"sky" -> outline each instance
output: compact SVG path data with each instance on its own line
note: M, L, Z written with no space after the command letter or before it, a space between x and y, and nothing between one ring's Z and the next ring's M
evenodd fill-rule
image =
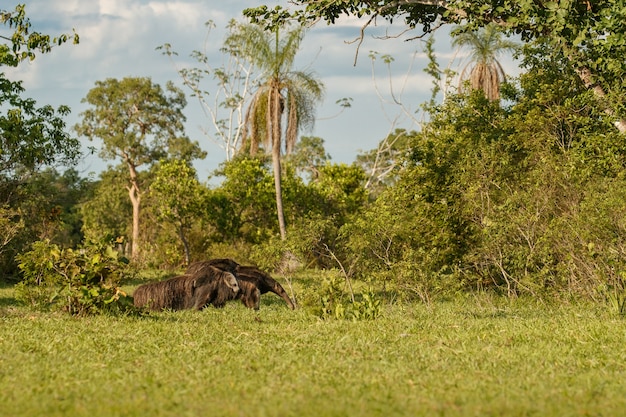
M38 105L68 105L73 111L66 121L71 134L76 135L71 128L82 119L80 115L87 107L81 101L95 84L108 78L147 77L164 87L171 80L187 94L188 104L185 110L187 136L198 142L208 154L206 160L194 162L200 179L205 181L226 157L224 151L212 138L211 125L197 101L190 96L176 70L199 65L188 55L194 50L206 50L210 60L217 66L225 59L219 50L223 42L226 24L232 19L244 21L241 10L263 4L288 6L287 1L266 0L262 1L230 0L226 1L178 0L21 0L10 5L3 1L2 9L12 10L16 4L23 3L35 31L55 35L76 30L80 37L79 45L65 44L16 68L2 68L7 77L13 81L21 80L26 91L24 96L35 99ZM343 18L335 25L318 24L307 31L293 69L312 69L325 86L325 98L317 110L317 120L312 131L305 131L300 134L321 137L332 162L351 164L360 152L374 149L383 138L396 128L419 129L419 122L424 119L419 106L430 98L432 79L423 71L428 63L421 40L406 41L412 34L403 34L403 26L388 26L383 23L369 29L359 49L353 41L359 36L362 20ZM88 151L90 147L98 150L101 144L81 138L86 154L77 168L82 176L97 178L98 173L114 162L101 160L97 154ZM440 65L445 66L455 56L454 65L460 65L463 55L451 50L447 32L439 32L436 38L435 48ZM178 54L173 62L155 48L168 42ZM347 97L351 98L352 107L342 111L336 101ZM216 25L208 37L205 22L210 20ZM383 61L382 55L394 57L389 68ZM506 72L514 71L514 63L504 61ZM379 54L375 62L369 57L372 50ZM211 91L216 87L207 82L204 89Z

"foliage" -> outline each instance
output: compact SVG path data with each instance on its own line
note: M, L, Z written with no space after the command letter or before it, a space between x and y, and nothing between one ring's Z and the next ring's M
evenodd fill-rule
M294 3L300 7L286 9L280 6L271 9L264 5L244 10L244 14L253 22L261 24L270 29L278 27L293 19L305 25L323 20L332 25L341 16L367 17L361 31L361 39L365 34L366 28L381 18L391 23L399 21L405 28L422 30L412 39L423 37L445 24L465 24L464 30L471 31L495 22L505 33L520 36L524 42L537 41L545 43L547 47L541 52L542 56L565 56L586 87L604 102L602 108L615 122L620 132L626 132L626 107L624 103L626 85L623 78L626 68L623 57L626 53L626 39L623 35L626 30L626 7L623 2L607 1L554 1L539 3L533 0L473 1L456 0L441 2L426 0L399 2L395 0L384 0L380 2L365 2L353 0L338 2L299 0Z
M382 301L376 293L370 288L356 294L347 290L346 283L340 276L337 270L330 269L323 272L321 281L313 288L303 292L303 308L312 314L324 320L349 320L354 322L362 320L372 320L376 319L381 315L382 309Z
M51 167L59 165L72 165L80 155L80 142L66 132L64 118L71 112L67 106L60 106L56 109L49 105L38 107L35 100L23 97L25 92L21 82L10 81L0 72L0 172L0 248L0 278L12 275L16 270L14 256L35 239L59 233L59 220L65 220L69 226L69 206L75 201L71 198L53 201L64 192L46 189L49 185L60 186L62 181L52 184L56 179L45 180L46 173L38 174L41 169L49 168L48 173L54 172ZM53 47L71 40L78 44L78 34L62 34L55 37L34 30L26 14L24 5L17 5L14 11L0 9L0 65L15 66L26 60L33 60L37 53L49 53ZM43 204L39 208L35 202ZM75 236L66 236L71 240Z
M62 249L46 240L33 243L31 251L18 255L19 267L25 277L16 288L16 298L35 308L41 309L56 308L74 315L85 315L109 312L125 312L131 305L129 298L119 287L126 269L127 260L119 255L110 245L100 244L87 245L79 249Z
M80 201L92 186L88 180L80 178L75 170L69 169L60 175L55 169L49 168L44 170L30 174L27 180L20 182L13 180L0 181L1 197L7 199L7 203L3 206L0 224L1 235L0 242L0 275L10 278L17 275L17 267L14 255L21 253L28 248L34 240L49 239L55 243L71 246L80 242L83 236L81 230L82 220L77 208Z
M206 198L203 209L203 215L206 220L207 225L204 229L204 234L205 238L219 242L230 243L234 243L238 238L242 237L239 232L242 225L242 218L236 214L237 208L235 202L232 201L226 190L220 188L216 189L207 189L206 194Z
M169 81L164 92L159 84L153 84L149 78L128 77L120 80L110 78L104 81L98 81L83 100L91 106L81 114L83 121L75 126L76 132L92 140L101 138L103 145L100 155L106 159L119 159L129 170L127 186L133 208L132 217L132 256L137 259L140 248L139 240L140 232L140 209L143 190L138 171L142 166L150 166L165 157L180 158L187 160L205 156L197 143L193 143L183 134L185 118L182 111L186 104L184 94Z
M19 192L23 201L19 206L24 217L28 219L28 227L36 230L32 234L37 236L41 239L50 239L54 242L66 246L74 246L83 240L83 235L81 231L82 221L78 208L80 201L92 188L91 181L80 177L78 172L74 169L67 169L62 174L53 169L46 169L31 176L28 182L21 186Z
M331 158L324 148L324 141L322 138L309 136L302 136L295 146L294 151L290 154L285 156L285 162L294 167L297 175L304 175L306 180L309 182L316 180L320 175L319 171L320 167L324 166Z
M19 235L25 227L24 219L19 216L19 211L12 209L8 206L0 206L0 229L2 233L0 240L0 265L3 265L4 274L2 275L8 274L14 269L8 266L12 264L12 259L14 256L12 241Z
M238 24L234 31L230 33L226 41L232 48L234 54L247 61L262 73L262 79L248 106L244 120L243 143L246 149L251 155L255 155L261 144L272 157L277 217L280 234L282 239L286 238L285 212L283 208L281 156L283 145L287 154L293 152L300 130L312 126L314 122L315 106L323 97L323 86L311 71L297 71L293 69L294 61L304 35L302 28L289 29L281 38L278 27L270 32L257 25Z
M292 220L287 238L283 240L276 236L272 236L267 240L253 247L249 256L254 263L265 269L283 271L288 273L301 269L335 267L336 263L331 257L331 251L335 250L338 226L335 218L331 216L327 217L318 213L310 212Z
M317 213L308 213L307 215L293 220L290 226L288 235L285 241L274 238L265 243L254 248L253 255L256 262L261 263L266 267L272 269L284 269L288 270L301 268L323 268L336 266L335 262L331 260L329 252L335 248L338 225L333 216L327 216Z
M370 207L343 227L340 235L357 276L382 281L383 285L413 293L427 303L440 291L493 288L512 296L530 294L542 297L555 292L600 299L611 293L618 309L624 262L624 226L619 214L625 210L623 193L626 152L622 136L610 127L602 106L567 67L567 60L555 61L530 59L529 73L522 75L517 91L506 90L507 97L515 99L509 107L501 108L475 93L468 97L450 96L442 105L431 109L431 121L412 140L409 153L395 185L384 191ZM607 287L618 291L606 292Z
M260 268L265 270L272 271L282 269L282 264L286 258L286 254L294 254L294 256L300 256L300 252L293 248L292 245L293 240L290 235L285 241L275 236L274 235L261 243L251 247L249 255L251 261ZM298 243L302 243L297 238Z
M459 76L459 92L466 92L468 86L470 90L482 90L489 100L498 100L500 96L500 84L506 81L506 75L498 59L499 55L506 51L514 51L518 48L517 44L509 40L502 39L502 34L497 25L492 23L477 31L461 31L455 36L453 35L452 45L461 48L466 47L470 49L469 61L463 66Z
M624 187L626 183L623 179L602 178L586 184L587 189L581 192L580 201L556 224L548 242L552 247L552 256L558 263L557 276L561 285L565 285L573 291L587 296L601 302L607 300L611 302L614 313L624 314L624 306L626 263L624 259L626 252L626 226L620 212L626 208Z
M150 191L155 202L158 219L173 224L183 245L186 263L190 264L190 250L188 238L189 231L205 200L204 193L205 188L198 182L195 169L183 160L172 160L168 161L162 160L154 174L155 177L150 187Z
M0 73L0 100L3 110L0 119L0 177L27 178L28 174L43 166L55 164L72 164L80 154L80 142L65 132L65 123L63 119L71 112L67 106L60 106L56 111L52 106L48 105L38 108L34 99L20 97L25 92L20 82L11 82Z
M428 63L424 69L424 72L432 78L431 98L426 104L426 106L436 106L438 94L442 92L444 100L450 88L452 78L456 75L455 71L449 68L441 69L437 59L436 52L434 47L435 39L434 34L430 34L424 44L424 52L428 59Z
M142 210L142 223L154 225L152 227L142 230L141 238L144 243L142 246L138 262L144 268L166 270L176 270L184 267L187 263L185 255L185 249L176 228L171 224L157 221L156 216L151 207L146 207L146 210ZM190 258L197 259L197 253L202 253L198 250L203 240L203 235L197 232L200 230L195 226L188 234ZM193 240L197 238L198 242Z
M83 198L79 206L80 215L83 221L82 231L87 241L97 241L120 238L127 241L131 231L127 220L132 210L127 191L124 187L127 180L124 167L119 166L115 168L110 168L100 173L99 179L95 181L91 190L83 194Z
M285 187L285 205L290 213L288 235L281 243L273 237L255 247L251 256L271 269L283 269L285 262L308 267L334 267L345 258L345 252L338 237L340 228L353 216L358 215L367 200L367 193L363 186L364 182L364 174L360 166L328 163L319 167L319 175L317 179L306 184L288 168L284 177Z
M599 294L605 298L610 310L617 315L622 316L626 316L626 285L623 283L626 281L626 277L624 273L622 273L619 280L613 284L608 284L600 285L597 290L598 290Z
M79 44L79 36L74 30L72 34L62 34L55 37L32 30L32 25L29 18L26 16L25 5L21 4L16 6L14 11L0 9L0 23L9 27L12 33L8 35L0 34L1 41L10 41L10 44L0 44L0 65L17 66L21 61L34 59L36 51L43 53L49 53L54 46L60 45L70 40L75 44Z
M267 214L276 212L273 178L267 166L267 159L260 157L252 157L241 155L229 162L223 163L218 174L224 177L219 188L213 195L214 202L211 206L214 215L220 214L218 223L222 225L221 229L227 234L232 236L236 235L246 241L258 243L276 232L276 221L274 216ZM228 201L228 205L222 205L222 201Z
M98 138L103 140L101 155L104 159L119 159L136 167L152 164L167 156L182 158L187 160L203 156L196 143L192 143L183 135L185 118L181 110L186 106L185 94L168 81L165 92L159 84L153 84L149 78L127 77L121 80L109 78L104 81L98 81L82 101L92 106L80 114L84 120L75 126L78 133L92 140Z
M329 164L320 167L320 174L318 179L311 184L312 188L317 191L318 195L323 199L324 203L320 208L325 215L330 216L334 215L339 217L339 221L345 220L345 217L358 211L367 200L367 193L364 187L365 181L365 174L362 168L356 165L338 164Z
M216 253L228 253L238 259L251 259L271 270L280 267L285 257L295 256L300 264L324 266L337 264L330 258L328 250L338 251L336 237L340 226L352 215L358 212L367 199L367 194L363 188L364 177L361 168L354 166L329 164L319 168L320 175L317 180L306 184L289 163L285 164L283 176L285 208L293 237L283 244L274 239L279 235L275 215L274 183L267 156L251 157L243 154L223 164L215 174L221 178L219 186L206 187L190 176L183 175L187 168L172 168L171 163L177 167L183 162L165 162L167 176L155 170L148 181L153 190L144 201L145 208L142 212L142 221L153 226L143 230L145 261L154 266L175 266L185 262L185 250L180 237L180 224L184 223L184 233L188 242L190 259L214 257ZM89 202L84 206L86 230L98 231L98 223L102 231L108 230L111 237L125 236L124 229L114 228L117 215L109 208L112 201L124 202L122 194L108 202L94 198L95 207ZM179 195L189 185L189 190Z

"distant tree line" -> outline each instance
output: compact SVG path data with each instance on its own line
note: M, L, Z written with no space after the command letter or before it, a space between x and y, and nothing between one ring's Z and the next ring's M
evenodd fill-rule
M119 165L108 168L95 182L79 178L71 169L59 174L53 164L62 161L67 167L76 156L77 142L66 133L61 115L50 111L37 123L51 122L31 131L9 111L2 116L1 226L2 275L21 279L14 258L45 238L66 248L107 241L141 268L177 268L199 258L232 257L267 269L302 268L338 269L346 278L366 281L381 293L429 302L436 295L478 290L499 292L509 296L582 297L598 300L623 299L626 292L626 142L619 126L622 109L617 96L599 96L580 76L582 57L573 58L570 49L555 49L547 39L528 28L520 54L523 74L499 85L497 97L478 85L446 91L445 101L425 104L428 120L419 131L395 131L376 149L362 153L352 165L331 163L320 138L303 136L283 152L279 137L269 133L284 121L279 110L290 109L287 87L257 95L249 117L248 136L242 136L243 151L234 153L214 174L220 184L212 186L199 180L191 162L202 153L172 121L182 121L183 94L171 86L169 96L147 79L133 78L100 82L85 99L95 108L83 114L84 122L76 129L84 135L105 138L105 149ZM19 85L5 80L3 102L36 111L16 96ZM21 145L11 148L9 139L17 127L23 130L19 140L32 140L33 153L23 154ZM466 9L470 25L459 28L459 33L476 30L484 22ZM593 52L608 60L623 59L594 44ZM145 91L155 93L140 103L121 100ZM592 5L587 14L604 14L611 6ZM259 152L248 152L260 137L268 140ZM441 73L431 53L430 75ZM604 77L608 90L618 81L609 74ZM281 203L277 206L277 173L280 178ZM329 10L319 10L318 15L332 21ZM415 22L428 23L422 15L410 15ZM429 6L416 6L415 12L429 11ZM577 12L580 5L570 4L571 12ZM52 146L62 138L63 147ZM111 120L124 126L106 125ZM606 40L618 42L608 34Z

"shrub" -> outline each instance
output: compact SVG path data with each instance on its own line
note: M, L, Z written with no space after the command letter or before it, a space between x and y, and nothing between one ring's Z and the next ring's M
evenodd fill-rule
M122 257L110 245L92 244L79 249L62 249L46 240L33 243L31 251L17 256L18 266L23 274L23 280L16 286L16 299L39 309L59 309L74 315L84 315L108 312L124 312L130 310L133 302L118 286L127 268L128 260Z
M324 320L349 320L353 321L366 320L373 320L379 317L381 312L381 300L370 287L369 289L360 293L345 292L345 284L340 276L332 270L325 271L321 285L310 292L305 293L303 299L303 305L308 311Z

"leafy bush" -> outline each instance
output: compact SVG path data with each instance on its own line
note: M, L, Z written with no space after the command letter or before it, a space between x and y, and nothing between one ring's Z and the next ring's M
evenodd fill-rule
M304 294L303 299L303 305L308 311L324 320L349 320L353 321L366 320L373 320L379 317L381 312L381 300L371 288L361 293L354 293L345 291L346 284L339 275L335 271L329 270L324 273L321 285L313 290Z
M268 269L292 270L294 265L309 267L325 267L336 266L330 255L330 251L336 252L335 244L338 226L334 217L324 217L314 214L294 221L288 227L286 240L282 240L277 236L273 236L266 242L254 246L251 255L256 264ZM286 263L290 264L286 268Z
M25 278L16 286L16 298L38 309L56 308L74 315L84 315L108 312L124 312L131 308L132 303L130 297L120 290L118 285L127 269L128 260L120 256L110 245L94 244L78 249L62 249L48 241L37 241L32 246L32 250L17 257L18 265Z
M410 139L410 151L402 162L395 184L381 192L376 200L341 228L339 235L348 254L346 258L355 276L401 292L417 295L427 303L434 294L487 288L515 297L525 294L542 297L558 294L608 301L617 313L623 309L623 277L626 272L626 225L623 214L626 209L626 149L623 138L597 110L593 98L584 91L578 91L572 80L561 80L563 74L554 67L554 83L533 72L520 78L520 90L515 102L506 107L475 94L468 96L451 96L440 106L432 108L428 125Z
M613 313L622 316L626 316L626 278L626 274L622 274L621 280L612 284L603 284L597 287L598 294L605 299L609 307L609 310Z

